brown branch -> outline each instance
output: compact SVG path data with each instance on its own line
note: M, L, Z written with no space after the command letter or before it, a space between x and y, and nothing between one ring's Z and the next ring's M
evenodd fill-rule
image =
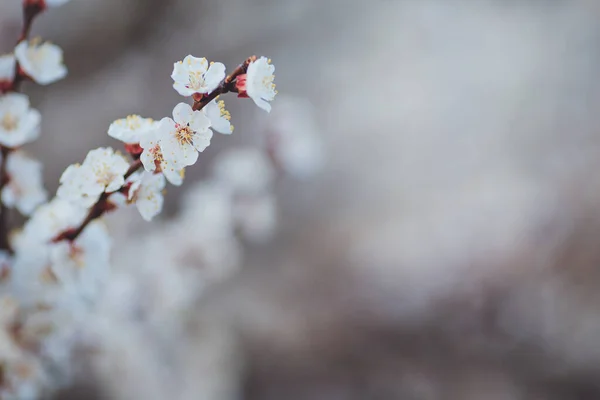
M12 249L9 240L9 208L0 200L0 250L7 251L12 253ZM0 149L1 156L0 165L0 196L2 191L10 179L7 170L7 166L8 154L10 153L10 149L2 146Z
M249 65L257 59L257 56L252 56L247 59L241 64L229 75L228 75L214 91L204 96L199 100L195 102L192 108L196 111L203 109L204 107L218 96L235 90L233 83L238 76L246 73Z

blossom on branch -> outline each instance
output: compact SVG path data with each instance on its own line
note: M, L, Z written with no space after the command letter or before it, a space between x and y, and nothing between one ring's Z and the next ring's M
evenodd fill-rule
M250 64L247 69L247 73L237 78L236 85L240 97L250 97L255 103L259 107L268 112L272 111L270 102L273 101L277 93L274 82L274 73L275 67L271 64L270 60L265 57L261 57Z
M57 196L61 198L82 205L80 206L89 207L94 204L102 193L111 193L120 189L125 182L124 176L129 168L128 162L119 154L115 153L112 148L99 148L89 152L82 165L74 164L66 169L60 179L61 185L57 192Z
M9 153L7 161L7 166L8 182L2 190L1 199L4 205L10 208L16 208L24 215L29 215L39 206L47 200L47 193L43 186L42 177L42 173L43 167L42 163L29 157L22 152L17 151Z
M146 171L154 173L163 173L166 179L172 184L179 187L183 182L184 172L184 167L177 164L168 162L165 158L161 146L161 141L158 136L158 130L151 130L140 140L140 146L143 150L140 159Z
M197 93L204 94L211 92L216 89L225 77L225 68L224 64L218 62L209 64L206 58L197 58L189 54L183 61L179 61L175 63L171 77L174 81L173 88L181 95L187 97L191 96Z
M37 110L30 108L29 98L26 95L17 93L10 93L0 98L0 144L7 147L12 148L18 147L34 140L39 136L41 116Z
M64 78L67 74L67 69L63 63L63 52L61 48L48 42L42 43L37 39L29 41L22 41L15 47L15 55L20 67L26 75L40 85L48 85Z
M158 125L157 132L159 138L161 142L161 147L166 161L176 166L189 166L195 164L198 158L198 152L202 152L210 145L210 141L213 135L212 131L210 130L211 122L205 114L199 111L193 111L191 105L184 103L180 103L173 109L173 119L167 117L162 119Z

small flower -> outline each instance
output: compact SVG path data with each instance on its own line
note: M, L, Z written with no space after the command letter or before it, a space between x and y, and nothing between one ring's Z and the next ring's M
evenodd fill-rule
M143 118L138 115L130 115L128 117L114 121L110 126L108 130L108 135L127 144L138 144L144 134L156 127L157 123L151 118Z
M175 63L171 77L174 81L173 88L181 95L187 97L194 95L196 93L204 94L209 93L216 89L225 77L225 66L221 63L211 63L210 66L206 58L198 58L188 55L184 60Z
M40 205L46 201L47 197L47 191L43 188L42 177L42 171L43 167L42 163L27 156L21 152L13 152L8 156L7 165L7 171L9 179L1 194L2 201L7 207L11 208L15 207L24 215L29 215Z
M213 165L213 177L220 183L235 193L259 193L263 191L270 185L274 178L274 170L267 156L262 152L253 148L242 148L238 149L234 149L221 153L219 157Z
M213 100L206 105L202 110L207 117L210 121L211 127L218 132L224 134L232 134L234 127L230 124L231 117L230 113L225 108L224 101Z
M248 96L261 108L268 112L272 110L269 102L273 101L277 93L274 82L274 74L275 67L271 64L269 59L262 57L248 65L247 74L238 77L236 85L239 91L240 97Z
M64 172L60 180L61 185L57 192L57 196L63 199L88 207L95 203L100 195L105 192L110 193L118 190L124 185L125 181L124 176L129 168L127 161L120 155L115 153L112 148L99 148L89 152L82 165L75 164L68 167Z
M165 160L161 146L161 142L158 137L158 130L153 130L143 136L140 142L140 147L144 150L141 154L140 159L146 171L151 172L158 173L162 172L168 181L175 186L179 186L182 184L184 175L184 169L177 167Z
M39 136L41 116L37 110L30 108L29 100L26 95L17 93L10 93L0 98L0 144L12 148L17 147L34 140Z
M63 63L63 53L61 48L51 43L40 43L38 39L30 41L23 41L18 44L15 49L15 55L21 69L32 79L36 82L42 85L47 85L64 78L67 74L67 69Z
M173 111L173 119L167 118L163 118L158 125L157 132L164 157L170 163L175 167L180 166L182 167L192 165L198 160L198 152L201 152L209 146L213 134L210 129L211 123L207 116L203 113L199 111L193 111L190 105L185 103L179 103Z
M161 174L153 174L145 171L143 174L136 174L128 193L128 200L135 204L144 220L150 221L161 212L164 202L163 191L165 187L165 177Z
M15 76L16 66L16 60L13 54L9 54L0 56L0 93L8 91L12 88Z

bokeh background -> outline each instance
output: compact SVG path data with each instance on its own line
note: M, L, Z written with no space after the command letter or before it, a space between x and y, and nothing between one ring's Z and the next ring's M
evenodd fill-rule
M417 400L600 399L600 129L600 5L594 0L512 1L482 0L73 0L69 5L41 17L33 31L64 47L70 78L49 88L25 87L42 113L44 135L28 149L47 163L46 179L53 190L64 167L81 159L89 148L115 143L105 133L110 122L133 112L160 119L180 100L169 79L172 63L190 54L224 62L230 68L252 54L268 54L276 66L278 93L309 99L316 109L315 120L326 149L326 164L312 181L281 181L277 190L282 205L279 233L271 244L249 245L242 271L207 291L188 318L192 340L169 343L166 353L179 345L188 357L174 376L155 378L129 371L82 374L81 384L60 396L88 399L91 393L108 398L154 398L138 390L169 380L169 384L190 387L171 398L191 399L310 400L398 399ZM224 148L256 142L257 109L249 102L228 101L237 130L232 137L217 137L188 175L188 181L201 179L214 155ZM0 1L0 47L10 49L20 25L18 0ZM174 214L184 187L169 192L168 213Z

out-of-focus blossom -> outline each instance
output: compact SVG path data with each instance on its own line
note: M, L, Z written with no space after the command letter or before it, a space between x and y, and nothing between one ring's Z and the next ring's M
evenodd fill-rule
M307 178L315 174L324 163L323 144L315 118L314 110L308 101L291 97L278 98L278 107L264 121L262 128L265 132L269 153L274 159L275 164L285 172L297 178Z
M72 296L71 301L77 301L83 299L90 301L97 298L99 290L109 275L111 239L106 228L102 222L94 222L88 226L80 236L74 242L62 241L51 246L50 257L53 272L61 285L65 286L64 290L67 295Z
M113 148L99 148L89 152L82 165L75 164L68 167L64 172L60 180L61 185L57 192L57 196L63 199L80 204L88 207L94 203L103 192L110 193L120 189L125 182L124 176L129 168L128 162L120 155L114 152Z
M22 152L18 151L9 153L7 163L8 182L3 189L1 195L1 200L7 207L11 208L16 207L23 215L29 215L40 205L46 201L47 197L47 193L43 186L43 181L42 173L43 167L42 163L27 156Z
M225 77L225 68L224 64L218 62L209 64L206 58L197 58L189 54L183 61L179 61L175 63L171 77L174 81L173 87L180 95L188 97L197 93L204 94L211 92L218 87L221 82Z
M33 80L37 83L43 85L48 85L64 78L67 74L67 69L63 62L63 52L61 48L56 45L47 42L41 43L36 39L31 41L22 41L15 47L15 55L21 69Z
M0 55L0 92L6 91L12 87L13 81L15 76L16 66L16 60L13 54Z
M219 155L213 166L213 177L220 183L234 192L249 193L255 193L264 191L272 182L275 176L273 168L270 161L265 153L253 148L240 148L226 151Z
M274 196L268 193L254 196L239 196L234 199L233 210L235 221L241 234L247 239L253 242L264 242L273 236L277 223L277 209L276 200Z
M17 93L10 93L0 97L0 144L12 148L18 147L34 140L39 136L41 116L37 110L30 108L29 98L26 95Z

